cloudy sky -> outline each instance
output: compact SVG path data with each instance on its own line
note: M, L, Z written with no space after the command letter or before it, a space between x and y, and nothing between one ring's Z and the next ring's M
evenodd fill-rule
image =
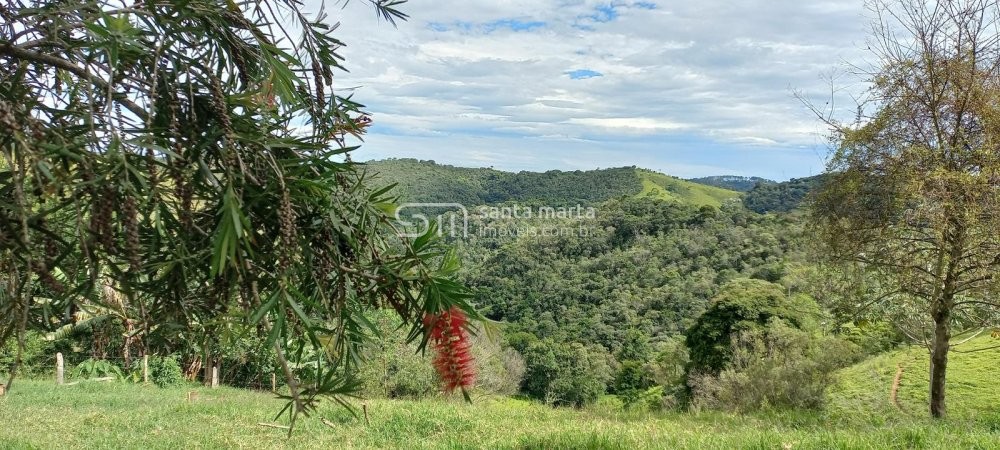
M799 92L822 105L831 97L831 76L837 89L833 104L849 110L850 95L864 87L846 71L847 64L863 62L868 21L862 0L611 0L412 0L401 7L411 17L396 28L378 20L366 2L355 0L343 8L327 4L328 22L342 22L338 35L348 46L343 52L350 73L339 76L334 85L368 106L375 123L355 159L411 157L458 165L513 170L584 169L636 165L683 177L725 174L756 175L780 180L822 172L827 149L823 128L793 94Z

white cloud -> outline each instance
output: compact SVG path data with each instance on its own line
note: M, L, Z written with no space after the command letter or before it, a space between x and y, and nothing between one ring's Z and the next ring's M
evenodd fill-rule
M568 123L581 125L591 127L595 127L624 130L655 131L661 131L678 130L688 128L688 126L684 124L658 120L646 117L633 117L629 118L584 118L580 119L574 118L569 119Z
M600 161L629 165L644 161L654 164L686 156L653 149L659 137L665 150L676 139L705 142L737 152L760 152L762 147L795 150L803 154L788 161L816 163L822 127L792 94L794 90L821 102L831 92L823 76L844 67L844 61L860 62L867 23L862 0L704 0L696 2L656 2L655 10L645 8L650 3L614 1L614 15L607 15L609 2L586 0L411 1L402 7L412 18L395 29L377 21L365 2L350 3L345 9L327 8L333 19L343 21L338 35L348 46L343 50L350 73L337 77L336 86L361 86L355 97L370 107L378 126L372 132L392 132L386 140L373 135L366 141L374 154L392 156L394 150L427 157L446 147L454 150L440 161L490 161L508 168L567 168L566 161L581 161L576 155L524 157L516 161L502 156L502 149L482 150L455 145L477 135L488 137L492 146L536 147L523 145L531 139L544 146L557 137L567 153L581 142L601 142L605 148L587 148L594 156L586 160L592 165ZM686 170L693 168L743 170L726 161L708 161L691 152ZM634 139L638 135L646 136L651 154L636 155L614 143ZM573 80L567 73L584 70L602 75ZM850 91L839 93L838 103L847 107ZM815 168L788 169L796 176ZM401 135L421 137L404 144Z

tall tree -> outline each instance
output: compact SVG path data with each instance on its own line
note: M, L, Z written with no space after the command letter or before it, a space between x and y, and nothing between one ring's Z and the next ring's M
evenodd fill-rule
M731 361L733 351L732 340L741 333L761 330L773 320L784 321L797 328L805 323L812 308L807 308L788 298L781 285L757 279L737 279L726 284L712 300L708 308L687 331L685 336L690 355L689 365L686 369L688 376L706 374L716 375L727 367Z
M230 321L242 321L269 339L289 378L291 419L311 408L317 396L348 394L362 344L377 331L360 314L368 308L393 308L411 328L410 338L427 340L434 315L458 308L475 319L468 290L450 280L457 263L429 233L411 242L399 238L387 209L392 199L385 189L374 189L350 161L347 137L362 135L369 120L361 105L334 92L332 85L342 61L335 25L326 14L307 15L299 1L170 0L118 1L13 0L0 4L0 291L0 343L12 336L22 343L27 328L53 328L69 321L81 297L100 304L99 288L110 282L124 295L141 348L196 332L207 336L204 345L212 347L211 331ZM297 386L288 360L314 354L315 384ZM407 17L396 8L402 0L367 0L389 22Z
M999 305L993 296L1000 292L996 273L1000 266L1000 35L997 28L1000 9L996 0L942 0L934 2L895 0L871 4L877 17L871 48L879 62L869 74L871 86L854 122L845 124L831 120L836 148L829 165L831 177L814 201L814 216L834 257L860 265L885 288L871 303L889 302L895 310L923 316L928 326L926 337L914 335L925 342L930 352L930 413L937 418L946 414L946 374L952 338L965 332L956 328L986 327Z

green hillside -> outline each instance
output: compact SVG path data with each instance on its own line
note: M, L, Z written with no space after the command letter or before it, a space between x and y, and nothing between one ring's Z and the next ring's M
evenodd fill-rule
M740 193L725 189L684 180L656 172L643 169L635 171L642 183L642 190L638 196L671 201L676 201L681 203L699 206L708 205L718 207L726 200L740 198Z
M846 418L869 417L884 420L895 418L919 418L928 416L929 381L929 357L926 349L918 346L912 346L905 349L876 356L840 372L839 382L829 393L830 403L827 407L833 416ZM996 421L1000 416L1000 384L997 380L997 370L1000 366L1000 347L1000 339L984 336L957 347L949 356L947 398L949 416L954 419L983 420ZM902 371L896 398L898 406L891 399L892 387L899 367Z
M378 178L375 184L379 185L397 183L398 185L394 191L404 201L440 203L480 204L485 190L484 185L491 179L503 176L502 172L484 168L475 169L436 164L432 161L420 161L413 159L391 159L365 162L369 173Z
M633 168L614 168L588 171L506 172L488 168L464 168L413 159L389 159L365 163L371 173L377 174L385 184L398 183L397 192L403 201L437 203L460 203L466 205L478 205L511 202L556 205L595 204L617 197L633 195L641 190L641 186Z
M738 192L688 181L648 170L625 167L584 171L506 172L488 168L464 168L413 159L390 159L366 162L370 172L379 177L383 184L398 183L397 192L403 201L437 203L460 203L466 205L476 205L512 202L554 205L591 205L622 197L648 197L695 206L709 205L719 207L725 200L740 197Z

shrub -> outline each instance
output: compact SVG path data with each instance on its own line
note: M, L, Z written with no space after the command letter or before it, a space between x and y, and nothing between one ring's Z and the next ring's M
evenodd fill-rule
M646 410L656 412L673 408L677 405L673 397L667 394L663 386L653 386L638 394L635 401L631 404L626 404L625 407L641 407Z
M222 339L216 353L221 359L221 382L231 386L246 387L254 388L268 385L272 374L278 373L279 380L283 378L277 370L278 364L273 349L267 343L267 339L248 330L238 329L232 335Z
M817 409L823 405L827 388L834 382L834 372L856 361L859 351L857 345L835 337L819 336L790 327L775 319L766 329L744 332L735 337L732 346L732 359L730 365L717 375L698 374L688 378L692 391L692 407L716 409L741 412L769 408Z
M504 395L513 395L518 393L526 371L526 364L524 359L518 351L480 333L473 337L472 349L477 365L478 376L476 387L487 392Z
M364 393L369 396L392 398L408 398L425 397L434 394L439 386L435 372L431 363L431 358L425 355L417 354L415 348L398 342L389 341L371 349L359 373L359 379L362 383Z
M522 390L528 395L554 405L581 407L593 403L605 392L611 373L606 357L611 355L602 354L599 349L588 348L578 343L557 343L547 338L528 345L524 355L527 368Z
M898 330L895 326L888 322L877 321L873 322L864 321L857 324L850 324L842 326L840 331L844 338L858 345L866 355L873 355L890 351L905 341L905 337Z
M180 364L176 356L172 355L167 357L155 356L149 356L149 378L151 382L160 387L166 387L181 384L184 380L184 374ZM141 359L132 364L134 369L141 377L141 369L142 361Z
M645 364L639 361L625 361L621 365L611 386L613 392L621 398L626 409L639 401L642 394L655 385L652 372Z
M378 312L368 317L380 334L366 349L358 378L364 395L371 397L402 398L416 398L436 395L440 390L442 384L434 369L432 355L417 353L417 343L406 343L406 329L401 329L399 318L386 312ZM525 372L525 361L517 351L491 338L480 329L471 336L471 348L475 362L477 375L475 389L489 393L509 395L517 393Z
M685 384L685 370L689 361L688 351L682 337L675 337L666 341L659 343L653 358L647 365L653 379L658 386L662 388L662 397L658 405L652 408L653 410L672 409L680 406L688 400L687 386Z
M605 383L590 374L583 373L560 376L551 382L545 394L544 401L548 404L556 406L572 406L577 408L594 403L605 390Z
M54 358L55 352L53 342L46 339L43 334L33 331L28 331L25 337L25 349L22 360L24 364L19 371L20 376L29 376L45 374L51 374L54 369ZM0 374L6 374L16 361L17 349L16 339L9 339L0 349Z
M399 329L399 319L385 312L377 312L369 318L378 331L379 338L373 339L364 352L365 358L358 373L358 380L362 386L362 393L367 396L392 398L429 396L435 393L439 385L432 364L432 357L418 354L414 345L408 345L405 341L405 330Z
M125 378L121 368L109 361L101 359L95 359L91 358L83 361L74 368L71 373L74 377L87 379L113 377L120 380Z

